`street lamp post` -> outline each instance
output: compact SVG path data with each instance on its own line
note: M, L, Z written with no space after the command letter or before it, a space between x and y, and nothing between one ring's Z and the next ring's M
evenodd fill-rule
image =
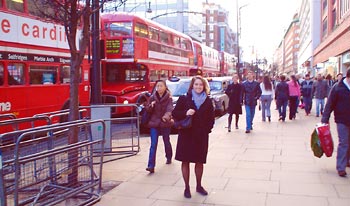
M237 29L236 27L237 31L237 61L236 68L237 74L240 79L242 79L242 78L240 74L240 69L241 65L240 62L240 48L239 44L240 32L240 11L242 8L247 6L249 4L246 4L242 6L238 7L239 5L238 0L236 0L237 18L236 16L237 24L236 22Z

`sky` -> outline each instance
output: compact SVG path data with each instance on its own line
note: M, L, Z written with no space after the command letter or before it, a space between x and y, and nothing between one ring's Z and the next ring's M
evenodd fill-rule
M243 51L243 59L246 61L251 61L252 51L255 50L259 58L266 57L268 60L272 58L274 52L281 42L286 30L293 19L293 15L298 12L301 4L301 0L238 0L239 7L243 7L240 9L241 17L241 32L240 45ZM209 2L217 3L230 12L229 17L229 23L232 29L236 31L236 0L209 0Z

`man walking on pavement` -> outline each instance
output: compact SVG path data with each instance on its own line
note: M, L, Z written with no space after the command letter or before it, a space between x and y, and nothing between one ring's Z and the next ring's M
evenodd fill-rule
M308 74L305 75L305 79L301 84L301 94L303 98L304 107L307 117L310 114L312 106L312 90L313 82L310 78L310 75Z
M350 66L347 70L346 77L344 78L333 86L330 92L321 121L323 123L329 123L329 119L332 111L334 111L334 118L337 126L337 130L339 141L337 151L337 160L336 167L339 176L344 177L347 175L345 170L348 163L349 165L348 153L350 141L350 111L349 107L350 103Z
M324 80L322 75L320 74L318 74L317 79L313 84L312 90L312 94L315 96L316 102L316 117L319 117L320 113L323 114L324 105L324 101L327 96L328 88L328 86L326 80ZM321 109L320 107L321 105Z
M255 113L255 109L257 104L257 101L260 97L262 92L261 90L258 82L254 80L254 74L252 71L248 71L247 77L246 81L242 83L243 90L242 90L244 105L245 103L246 119L246 133L250 133L251 130L253 130L252 126Z

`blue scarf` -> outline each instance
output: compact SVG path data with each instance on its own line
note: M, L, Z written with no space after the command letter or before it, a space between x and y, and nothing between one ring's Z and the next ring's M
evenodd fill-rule
M197 94L199 93L196 93L192 88L192 98L194 101L196 108L199 109L202 104L203 104L207 97L206 93L203 91L204 92Z

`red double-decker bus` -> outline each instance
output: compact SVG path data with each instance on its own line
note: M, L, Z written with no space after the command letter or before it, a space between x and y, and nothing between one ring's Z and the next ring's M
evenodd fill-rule
M141 104L147 100L147 95L151 90L156 80L161 79L167 79L172 76L189 76L190 69L194 68L193 44L190 37L186 35L152 21L131 14L121 13L109 13L101 15L102 43L104 46L104 52L102 60L102 94L104 103L137 103ZM130 108L126 107L120 107L114 114L121 114L128 113Z
M198 73L200 73L204 76L212 77L215 76L222 76L220 69L220 65L219 52L216 50L201 43L194 41L195 54L195 58L196 66L198 70Z
M237 61L235 55L231 54L222 51L219 53L220 57L220 70L222 75L226 76L230 76L238 71L236 71L236 66L235 62Z
M0 1L0 43L0 114L9 113L13 113L18 117L25 117L32 116L36 114L50 112L68 108L69 96L70 89L69 85L70 79L70 54L68 44L63 26L48 22L41 21L40 14L35 6L33 5L34 1ZM80 70L79 105L89 105L90 94L89 77L89 64L85 59Z

